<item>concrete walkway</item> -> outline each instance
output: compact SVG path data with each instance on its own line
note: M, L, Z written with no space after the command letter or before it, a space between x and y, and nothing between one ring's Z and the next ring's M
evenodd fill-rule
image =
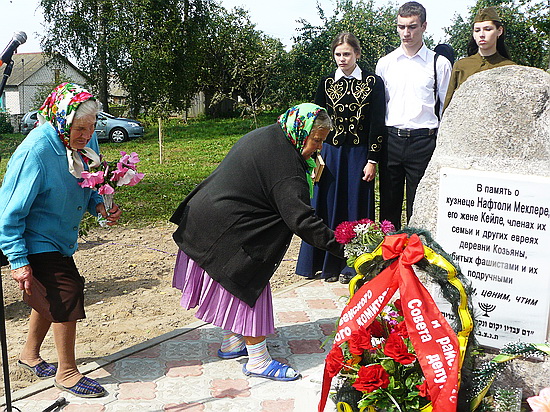
M107 396L94 399L79 398L53 387L53 378L12 394L12 405L23 412L40 412L52 405L58 398L63 397L68 401L67 405L54 410L68 412L162 412L236 411L241 412L313 412L317 410L325 357L331 345L331 338L322 349L321 344L333 333L336 322L349 296L346 285L315 280L303 282L274 295L276 334L267 338L270 352L275 359L289 364L302 373L302 379L292 382L281 382L255 377L246 377L241 370L246 358L222 360L215 356L221 340L221 329L202 322L198 322L86 365L80 369L88 376L96 379L109 391ZM336 410L329 400L326 411Z

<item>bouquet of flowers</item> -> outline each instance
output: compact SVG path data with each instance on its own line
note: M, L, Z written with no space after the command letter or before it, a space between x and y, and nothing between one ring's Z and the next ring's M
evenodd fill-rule
M374 410L375 407L387 411L418 411L430 401L423 373L416 356L408 335L399 299L392 304L388 304L369 327L360 330L352 335L351 339L339 346L334 346L328 355L326 362L339 370L339 386L336 401L346 401L352 410ZM356 393L350 395L350 391Z
M133 186L140 182L143 178L145 174L137 172L137 163L140 161L137 153L133 152L129 154L121 150L121 157L119 161L115 163L105 161L102 155L100 164L96 171L84 171L80 174L83 180L78 184L82 187L95 189L103 198L105 207L108 212L113 207L113 200L115 189L113 188L125 185ZM105 226L106 220L101 217L97 217L101 226Z
M347 265L353 267L355 260L361 255L367 252L372 252L384 238L388 234L395 231L394 225L390 222L385 220L380 223L375 222L369 219L364 219L357 221L345 221L339 224L335 230L335 237L336 241L344 245L344 253L347 260Z

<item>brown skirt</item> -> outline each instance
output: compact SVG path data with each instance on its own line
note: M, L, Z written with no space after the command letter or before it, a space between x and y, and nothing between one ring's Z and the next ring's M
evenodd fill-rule
M72 257L64 257L60 252L49 252L29 255L28 259L33 272L32 295L23 292L23 300L45 318L53 322L67 322L85 318L84 303L84 278L80 275Z

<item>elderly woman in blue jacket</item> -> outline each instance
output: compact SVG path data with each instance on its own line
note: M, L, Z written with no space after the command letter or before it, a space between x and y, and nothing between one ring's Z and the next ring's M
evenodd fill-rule
M84 376L77 370L75 354L76 321L85 317L83 300L84 280L79 274L72 257L77 248L78 228L83 215L87 211L94 215L100 214L112 224L116 223L122 211L116 205L107 213L100 195L90 189L79 186L82 171L99 162L99 148L94 131L99 104L92 95L78 85L65 83L58 86L46 100L40 111L41 125L30 133L11 156L0 192L0 247L9 260L12 276L19 284L24 300L31 308L28 337L19 358L18 365L31 371L40 378L55 376L55 386L80 397L99 397L106 393L103 387L94 380ZM40 358L40 349L47 332L52 325L58 360L58 368Z

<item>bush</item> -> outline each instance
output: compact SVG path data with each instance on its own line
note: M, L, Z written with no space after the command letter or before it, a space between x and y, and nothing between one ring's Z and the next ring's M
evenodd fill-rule
M0 111L0 133L13 133L14 129L10 121L10 117L9 113L4 111Z

